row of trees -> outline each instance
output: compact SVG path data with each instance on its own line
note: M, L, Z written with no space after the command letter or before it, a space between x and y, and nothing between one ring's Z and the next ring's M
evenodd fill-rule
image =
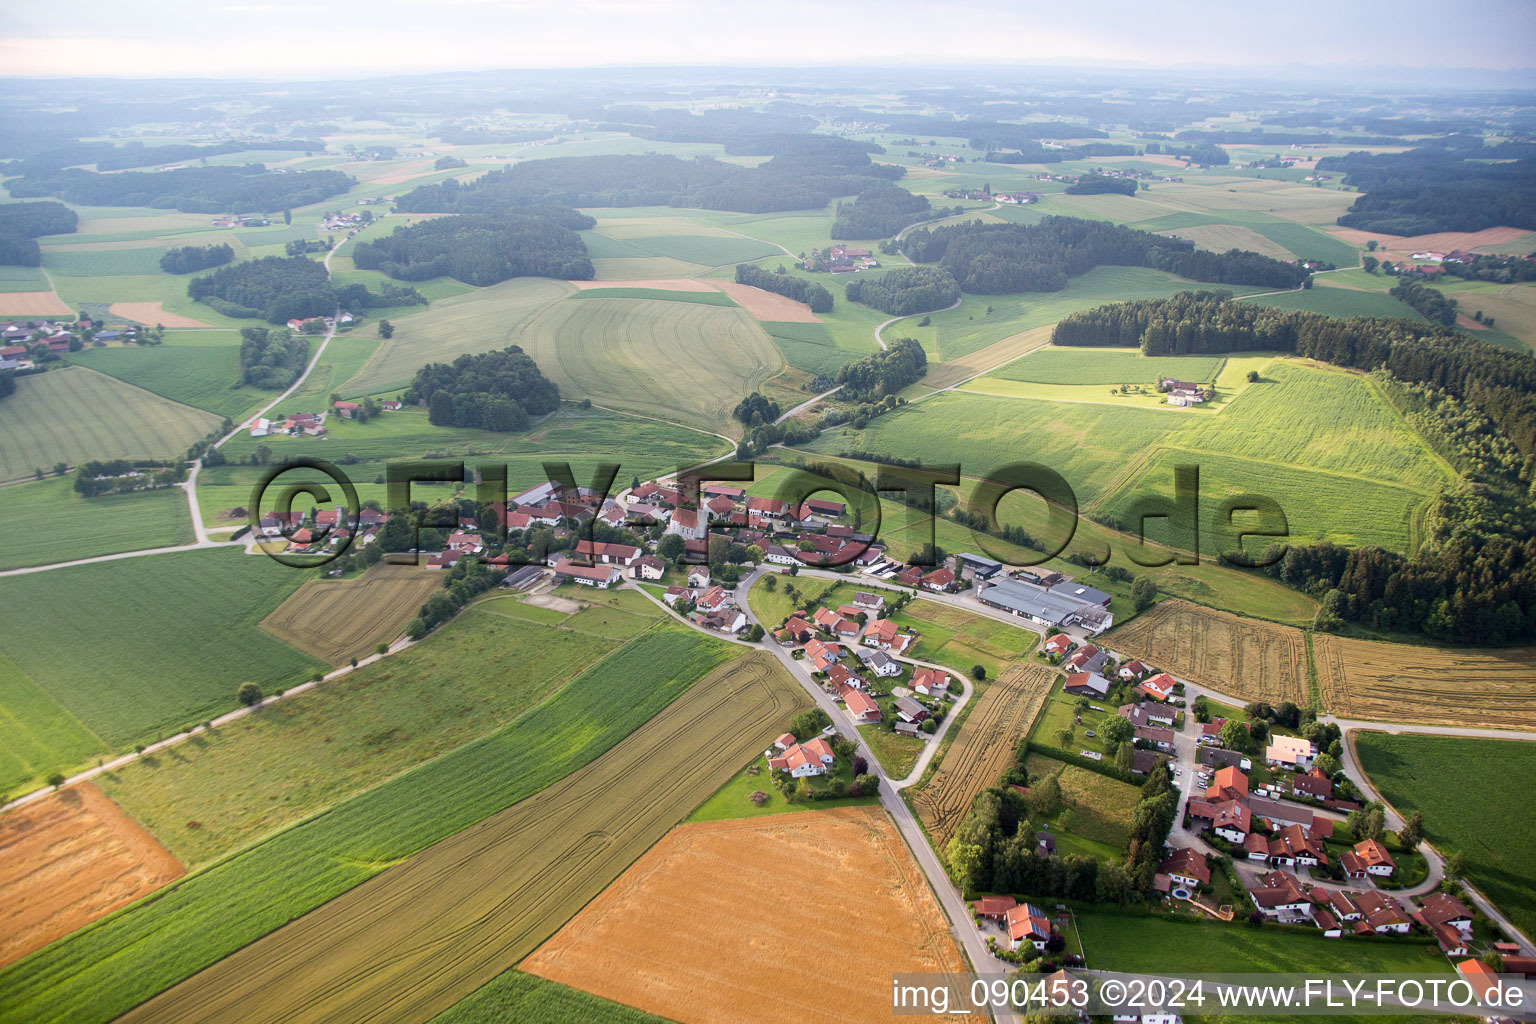
M1458 302L1437 290L1414 281L1402 280L1391 289L1389 294L1410 306L1430 321L1448 327L1453 326L1456 321Z
M92 460L78 466L74 486L76 492L86 498L107 494L122 493L166 487L182 482L186 476L186 466L179 462L173 465L139 464L125 460L98 461ZM56 474L60 469L61 465L55 467Z
M240 362L242 382L250 386L270 390L281 390L290 386L302 372L309 356L309 344L307 339L284 328L271 329L263 328L241 328Z
M878 278L857 279L845 285L845 297L852 302L859 302L895 316L905 316L942 309L952 305L960 299L961 286L947 269L926 267L904 267L893 270Z
M1307 270L1251 252L1234 250L1221 254L1196 249L1192 243L1101 221L1049 216L1036 225L968 223L912 230L900 243L901 250L916 263L937 263L952 274L962 291L974 294L1061 290L1070 279L1101 265L1146 266L1202 281L1284 288L1296 287L1310 278Z
M751 264L743 263L736 266L736 282L773 292L806 304L813 313L828 313L834 308L833 294L823 286L789 274L781 267L775 272L770 272Z
M314 170L280 174L267 172L261 163L238 166L192 167L152 172L130 171L106 174L75 168L24 175L6 184L12 195L21 198L54 196L69 203L86 205L141 206L202 214L270 212L316 203L349 190L357 182L349 175L334 170Z
M485 286L519 276L541 276L572 280L590 280L595 274L584 243L577 231L595 227L595 219L568 208L541 207L431 219L396 229L391 235L356 244L353 261L359 269L377 269L398 280L421 281L447 275L470 285Z
M120 145L111 142L74 142L49 148L9 164L5 173L19 175L36 174L78 165L94 164L99 171L112 171L185 162L254 149L283 151L324 152L327 144L320 139L278 139L258 141L234 141L212 144L185 144L147 145L136 140Z
M162 269L169 273L184 274L232 263L234 256L233 248L227 244L215 244L207 246L184 246L171 249L159 261Z
M529 417L552 413L559 405L559 388L544 375L536 364L518 345L498 351L461 355L452 364L432 363L418 370L402 400L407 404L426 402L430 422L436 425L470 427L501 432L521 431L528 428Z

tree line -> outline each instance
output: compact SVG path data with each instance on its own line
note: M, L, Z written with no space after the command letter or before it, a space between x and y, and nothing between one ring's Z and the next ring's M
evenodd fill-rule
M152 172L129 171L106 174L74 168L25 175L6 183L11 195L21 198L52 196L77 205L140 206L203 214L269 212L312 204L348 191L357 182L349 175L334 170L314 170L280 174L268 172L260 163L240 166L211 166Z
M188 295L233 318L262 319L272 324L332 315L338 307L348 310L426 304L427 300L417 289L384 282L377 294L360 282L334 287L323 264L303 256L289 257L272 256L223 266L209 274L189 280Z
M781 269L777 272L769 272L755 265L743 263L736 266L736 282L779 294L807 305L813 313L826 313L831 311L834 305L833 293L821 285L789 274Z
M879 278L857 279L845 285L845 297L852 302L859 302L895 316L904 316L943 309L959 301L961 289L954 276L947 269L926 267L902 267L891 271Z
M100 171L111 171L178 163L255 149L285 151L324 152L327 144L321 139L277 139L264 141L232 141L214 144L171 144L151 146L138 141L117 145L111 142L73 142L47 149L6 165L5 173L22 175L43 173L77 165L92 164Z
M1455 324L1457 313L1457 301L1446 296L1438 290L1413 281L1402 280L1391 289L1389 294L1413 308L1431 322L1449 327Z
M1536 508L1530 498L1536 476L1536 359L1470 338L1437 324L1385 318L1339 318L1233 302L1227 293L1187 292L1166 299L1136 300L1072 314L1055 327L1052 341L1059 345L1139 345L1147 355L1195 354L1243 351L1284 351L1341 366L1377 372L1418 396L1417 423L1433 427L1443 421L1450 425L1437 433L1441 443L1456 447L1469 438L1498 435L1499 444L1475 443L1467 459L1455 460L1465 474L1478 469L1465 483L1436 496L1426 519L1426 540L1410 556L1375 548L1345 548L1328 542L1267 552L1267 573L1322 600L1317 624L1323 629L1354 621L1384 631L1421 632L1440 639L1506 644L1536 636Z
M185 274L227 264L234 260L233 248L227 244L216 244L207 246L184 246L171 249L159 261L161 268L170 274Z
M1251 252L1234 249L1222 254L1196 249L1192 243L1101 221L1051 216L1034 225L990 224L978 221L912 230L898 246L913 262L936 263L955 277L961 291L976 294L1061 290L1069 279L1102 265L1145 266L1201 281L1283 288L1298 287L1310 278L1308 270Z
M61 203L48 201L0 204L0 265L42 266L41 250L35 239L40 236L75 232L78 224L77 214Z
M500 432L526 431L530 416L540 416L556 411L560 400L559 390L519 346L511 346L505 349L476 355L464 354L450 364L431 363L419 369L402 398L406 404L426 403L430 422L436 425L468 427Z
M595 274L584 243L577 231L595 227L596 220L572 209L553 207L528 207L505 211L436 218L397 228L388 236L355 244L354 262L359 269L377 269L398 280L421 281L445 275L471 285L485 286L519 276L540 276L571 280L590 280Z

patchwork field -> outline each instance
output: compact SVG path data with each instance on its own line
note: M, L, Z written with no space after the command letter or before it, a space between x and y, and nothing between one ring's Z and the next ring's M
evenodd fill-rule
M338 383L338 390L348 397L377 393L406 386L418 368L430 362L451 362L460 354L484 352L520 343L520 335L535 315L570 292L570 285L542 278L518 278L433 303L427 310L394 321L395 332L351 379Z
M0 538L0 570L72 560L125 551L187 543L193 541L188 504L183 490L171 488L121 495L107 495L86 499L74 492L72 475L0 487L0 521L7 526Z
M72 465L92 459L133 458L163 458L177 456L220 424L219 416L179 404L109 376L83 367L71 367L18 379L16 392L6 400L5 416L0 417L0 481L31 476L36 468L51 469L57 461Z
M534 796L428 849L122 1016L124 1022L172 1019L189 1022L276 1015L295 1022L362 1018L385 1011L392 1017L422 1019L447 1008L516 963L595 895L774 734L806 699L770 655L753 652L717 670L601 757ZM280 987L269 983L274 970L287 975ZM290 973L296 958L305 965L302 974Z
M941 912L917 866L882 809L869 806L736 821L688 824L673 830L521 966L521 970L686 1024L760 1021L766 1005L787 1016L855 1022L887 1020L890 1016L888 977L891 972L958 972L965 968ZM867 948L878 936L879 958L833 955L833 951ZM818 941L804 941L809 929Z
M1012 760L1018 741L1027 734L1058 673L1042 665L1023 662L1010 666L979 698L930 778L912 797L912 803L937 850L944 850L957 827L968 814L977 794L995 783Z
M1281 259L1292 259L1294 255L1287 249L1249 227L1226 224L1213 224L1188 227L1169 233L1174 236L1192 242L1199 248L1222 253L1235 248Z
M671 420L738 437L741 427L729 413L745 394L760 389L784 367L781 356L766 334L744 310L700 304L659 302L645 299L586 299L555 304L529 324L518 340L567 399L589 398L598 405Z
M0 816L0 967L9 963L161 887L184 873L181 864L137 823L126 815L88 781L53 793L43 799Z
M813 323L820 322L808 305L772 292L734 282L718 282L718 287L757 319L766 322L790 322Z
M1146 662L1178 677L1246 701L1263 701L1273 704L1289 700L1303 707L1311 705L1305 635L1299 629L1202 607L1180 600L1162 601L1126 625L1115 627L1104 639L1110 649Z
M1318 634L1313 637L1313 653L1324 706L1335 716L1346 719L1524 730L1536 730L1536 648L1492 649L1450 649L1398 644Z
M1357 731L1350 734L1359 763L1383 798L1405 817L1416 810L1423 812L1426 838L1444 855L1459 850L1466 859L1469 879L1528 935L1536 930L1536 794L1529 785L1491 785L1489 779L1528 780L1536 776L1536 743Z
M441 586L441 575L421 567L380 563L355 579L343 581L313 580L306 582L261 622L261 627L296 648L328 664L337 666L352 658L372 653L376 644L395 640L429 595Z
M77 933L0 973L0 986L9 994L0 1021L96 1024L113 1019L240 948L251 956L255 941L445 838L486 834L470 827L512 806L595 760L632 733L642 745L658 738L635 731L741 649L664 622L581 674L558 692L497 731L396 776L175 883L161 896ZM737 707L703 684L685 707L750 738L750 747L760 749L766 741L733 718ZM740 701L748 722L779 723L801 705L767 710L751 699ZM701 797L751 755L730 753L731 742L718 743L732 758L720 778L700 782ZM595 887L526 944L530 949L596 891ZM682 758L691 755L699 734L666 748ZM633 802L678 792L650 785ZM555 843L543 856L574 856L567 843ZM649 843L688 810L689 804L655 829ZM612 802L599 797L604 823L612 822ZM681 787L695 778L678 769L670 778ZM618 779L611 763L596 777ZM654 763L659 744L646 748L645 755ZM611 868L615 875L638 851ZM633 680L643 676L651 685L637 688Z

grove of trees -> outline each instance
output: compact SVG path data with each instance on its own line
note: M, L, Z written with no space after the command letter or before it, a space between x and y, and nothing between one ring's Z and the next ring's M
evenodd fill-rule
M826 313L832 311L834 300L832 293L822 285L782 272L771 272L751 264L743 263L736 266L736 282L776 293L806 304L813 313Z
M578 231L595 227L595 219L571 209L539 206L496 212L430 219L396 229L391 235L355 244L354 262L359 269L377 269L398 280L421 281L447 275L470 285L485 286L519 276L541 276L572 280L590 280L595 272Z
M227 244L216 244L207 246L184 246L171 249L160 260L160 267L168 273L185 274L227 264L234 260L233 248Z
M402 399L406 404L426 402L430 422L436 425L469 427L500 432L525 431L531 417L555 412L560 402L558 387L544 376L534 361L517 345L499 351L461 355L452 364L432 363L419 369Z
M904 267L893 270L878 278L856 279L845 286L845 297L852 302L859 302L895 316L903 316L942 309L954 304L960 298L961 286L947 269L924 267Z
M284 328L262 328L241 328L240 366L242 383L255 387L270 390L281 390L293 384L303 370L309 355L309 344L307 339Z

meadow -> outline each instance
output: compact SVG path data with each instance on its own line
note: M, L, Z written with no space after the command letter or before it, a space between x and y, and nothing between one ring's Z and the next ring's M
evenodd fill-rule
M1140 795L1140 787L1038 754L1031 754L1024 763L1032 785L1054 776L1060 784L1063 800L1063 809L1047 821L1032 823L1044 830L1066 832L1101 847L1099 854L1112 857L1122 854L1129 841L1131 820ZM1058 833L1058 849L1062 845Z
M13 787L22 792L41 782L52 772L65 770L108 751L108 745L58 702L4 652L0 649L0 739L0 795L11 792Z
M542 624L502 613L504 607L522 607L517 598L491 598L472 605L425 642L264 709L260 714L201 734L176 748L98 778L98 785L190 866L199 867L509 724L621 645L621 641L562 625L576 616L552 612L555 622Z
M175 488L84 498L74 492L72 475L0 487L0 520L6 527L0 538L0 570L59 562L132 550L190 543L193 539L185 492Z
M0 636L0 649L20 671L116 750L146 741L232 709L239 683L253 680L267 690L304 679L319 663L261 630L257 623L306 577L304 573L233 548L196 550L158 555L152 565L131 559L58 569L6 580L9 601L30 611L32 626Z
M90 348L68 355L68 361L109 375L183 405L191 406L239 422L246 413L274 397L276 393L240 387L239 336L233 332L197 332L171 332L161 345Z
M1385 800L1402 815L1423 812L1426 837L1443 856L1459 850L1467 861L1467 878L1529 936L1536 927L1536 799L1529 785L1491 785L1489 780L1515 780L1536 778L1536 743L1358 731L1350 734L1360 765Z
M18 379L16 392L6 400L5 416L0 419L0 480L12 480L32 475L37 468L49 470L59 461L71 466L92 459L177 457L220 424L220 417L164 398L101 373L82 367L69 367Z
M1145 384L1154 386L1160 378L1168 377L1195 382L1214 381L1225 359L1219 356L1145 357L1137 349L1097 348L1087 351L1079 349L1050 347L1038 350L995 371L992 376L1018 381L1075 385Z
M1424 318L1413 308L1384 292L1367 291L1355 288L1315 286L1309 289L1262 295L1244 300L1267 306L1284 309L1309 311L1337 317L1363 316L1368 317L1398 317L1422 322Z
M40 268L7 265L0 267L0 293L13 292L29 292L48 291L50 287L47 279Z

